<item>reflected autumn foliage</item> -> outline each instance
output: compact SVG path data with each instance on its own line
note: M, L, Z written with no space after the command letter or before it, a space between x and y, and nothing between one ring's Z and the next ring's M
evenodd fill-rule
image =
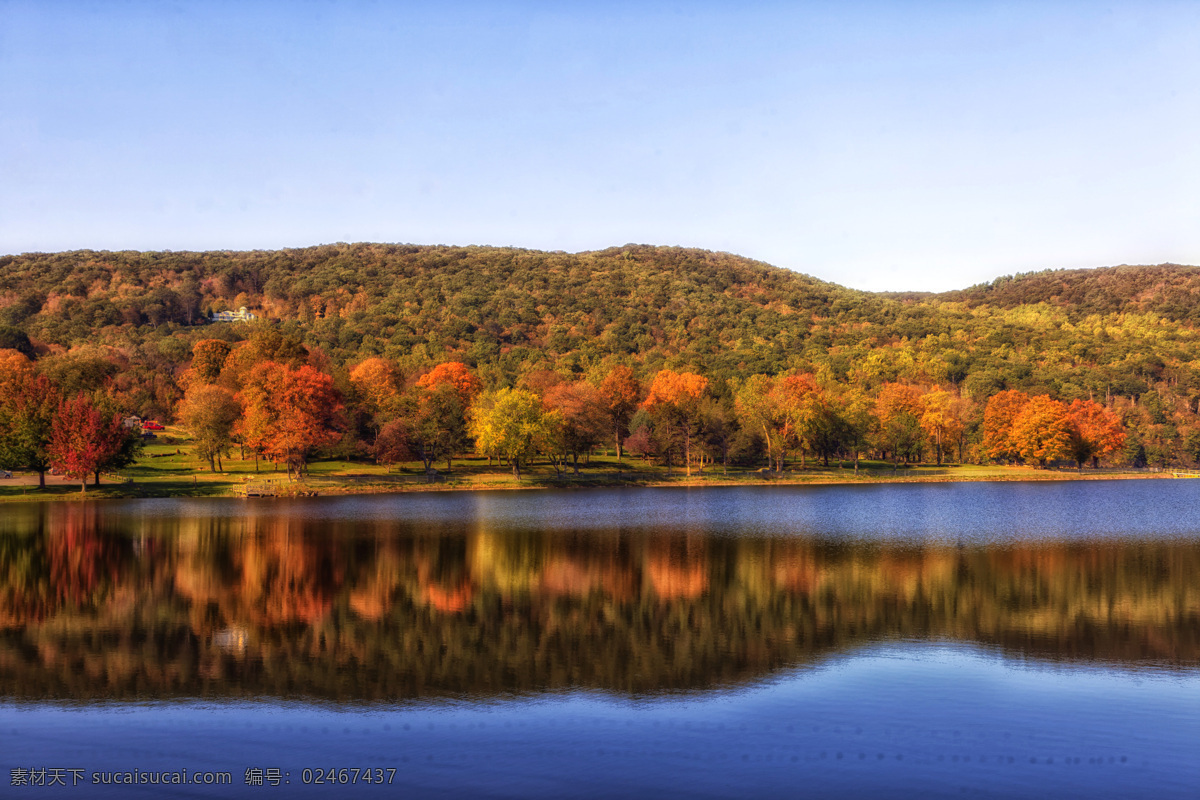
M812 663L866 644L896 638L955 640L999 648L1015 656L1182 670L1200 669L1200 543L1193 541L1113 541L958 547L846 542L807 538L740 538L635 530L495 530L481 523L411 525L395 521L313 521L287 514L140 521L133 532L106 521L94 504L51 504L16 523L0 526L0 685L9 698L292 696L364 701L585 687L635 693L707 688L761 679L778 669Z

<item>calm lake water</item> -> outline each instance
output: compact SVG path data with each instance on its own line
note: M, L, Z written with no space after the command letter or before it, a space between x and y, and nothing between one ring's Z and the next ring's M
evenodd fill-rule
M1200 481L594 490L571 492L463 493L277 501L166 500L0 505L0 785L14 796L199 797L320 796L615 797L1198 797L1200 787ZM115 785L116 780L181 780L229 777L228 785Z

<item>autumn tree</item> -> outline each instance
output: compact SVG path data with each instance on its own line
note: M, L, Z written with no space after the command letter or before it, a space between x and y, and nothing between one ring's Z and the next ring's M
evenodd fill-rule
M736 389L734 401L736 413L743 427L754 431L761 435L767 450L768 466L774 470L778 453L779 469L782 469L782 461L787 441L791 435L790 420L779 406L773 379L768 375L754 374L747 379Z
M622 442L629 430L629 424L642 399L642 387L633 370L625 365L617 365L611 369L601 382L599 389L608 411L612 431L615 441L618 461L622 455Z
M6 379L0 389L0 466L7 468L25 468L37 472L39 479L39 488L45 489L45 473L51 467L50 445L53 434L53 424L60 402L59 390L44 376L36 375L31 370L27 372L1 372Z
M410 424L407 419L399 418L390 421L381 428L373 446L372 452L378 464L388 466L390 471L391 465L417 459L418 455L414 451ZM427 471L430 463L426 463Z
M466 365L460 362L447 362L436 366L429 372L418 379L417 386L423 389L432 389L438 386L445 385L451 387L458 396L461 405L464 410L469 409L471 405L482 389L482 383L478 377L472 373Z
M35 377L36 371L32 361L22 353L13 349L0 349L0 400L14 393L28 381Z
M241 415L242 409L234 395L226 388L212 384L191 386L186 393L179 410L179 419L194 439L196 456L209 461L211 471L215 472L224 468L220 461L232 444L234 427Z
M722 465L723 474L727 474L730 454L740 430L737 416L730 402L707 397L702 402L700 413L702 422L701 433L702 442L712 461L719 455Z
M197 380L201 383L212 383L217 380L233 347L230 343L219 339L204 339L196 342L193 346L193 358L191 368Z
M580 454L588 452L599 443L609 430L609 419L605 399L600 391L584 380L570 383L561 383L547 391L543 399L543 405L549 410L558 412L561 418L557 445L561 448L560 452L572 456L575 475L579 472L578 459Z
M257 326L250 340L235 345L224 360L220 375L220 383L235 392L241 391L248 381L250 374L257 366L267 362L285 365L294 369L308 364L313 353L297 339L282 333L270 326Z
M69 478L80 480L82 493L86 493L86 481L88 476L99 471L106 461L119 452L127 433L119 415L103 413L88 396L80 394L61 402L52 422L52 433L48 449L51 464Z
M993 395L986 404L984 415L984 429L983 448L986 455L994 460L1012 461L1020 457L1020 448L1012 438L1012 432L1014 423L1029 400L1028 395L1018 390L1006 390Z
M828 456L837 443L839 423L813 375L801 373L781 376L776 380L775 392L780 396L779 402L784 414L789 419L793 441L799 450L801 459L801 469L805 468L806 453L811 450L824 457L827 466Z
M1010 443L1027 462L1033 461L1044 467L1048 461L1067 457L1071 452L1071 422L1065 405L1044 395L1032 398L1025 404L1013 422L1010 434Z
M649 414L643 409L639 409L632 417L629 424L631 432L623 443L626 451L642 458L643 462L648 462L650 458L663 450L662 443L655 439L653 421Z
M873 413L873 405L865 392L858 388L850 386L841 388L832 401L836 404L838 416L842 426L843 446L853 454L855 472L858 472L860 455L867 447L876 425L876 419Z
M938 467L942 465L944 448L947 444L957 441L964 431L966 426L963 420L963 404L960 398L945 390L936 389L922 396L923 412L920 417L920 426L934 443Z
M483 396L470 412L470 431L480 452L507 459L512 467L514 476L520 480L520 465L549 443L556 425L562 421L557 411L546 411L535 393L523 390L506 388Z
M898 383L884 383L876 400L875 413L878 423L879 444L892 454L894 467L898 465L901 458L906 460L918 454L923 437L920 419L924 411L920 390L916 387Z
M144 448L144 440L140 429L123 425L124 414L115 397L106 391L93 395L93 401L102 414L121 421L120 432L116 446L102 462L94 472L96 486L100 486L100 476L102 471L117 471L136 463Z
M363 409L374 419L376 431L384 421L392 418L398 413L402 392L402 376L394 363L379 357L371 357L354 366L349 372L349 379L362 403Z
M1099 459L1118 451L1124 446L1126 435L1120 418L1094 401L1077 399L1072 402L1067 410L1070 423L1070 452L1081 471L1085 462L1091 460L1094 468L1098 468Z
M410 443L424 464L427 472L432 472L434 461L444 459L449 471L453 456L467 448L467 437L468 433L466 408L463 403L463 395L452 382L439 382L417 389L412 400L411 410L408 415Z
M286 463L290 477L303 471L313 449L337 441L342 404L331 377L307 365L295 367L268 361L258 365L249 372L241 398L245 412L237 429L248 445L277 462Z
M705 395L708 385L708 379L694 373L677 373L665 368L657 373L642 406L671 432L682 441L686 473L691 476L691 445L700 421L701 401Z

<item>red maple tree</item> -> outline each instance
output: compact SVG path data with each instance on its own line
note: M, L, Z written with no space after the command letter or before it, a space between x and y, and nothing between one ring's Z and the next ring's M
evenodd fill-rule
M81 481L81 492L86 492L86 480L89 475L99 472L101 466L119 452L126 437L126 433L119 415L102 412L86 395L80 394L61 403L52 423L52 433L48 448L51 465L68 477Z

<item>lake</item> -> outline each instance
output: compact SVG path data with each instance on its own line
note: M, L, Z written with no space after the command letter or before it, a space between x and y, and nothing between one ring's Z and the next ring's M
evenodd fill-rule
M1024 797L1051 796L1196 798L1200 781L1200 481L1132 481L445 493L295 500L156 500L0 505L0 736L5 788L42 796L99 797L427 796L496 797Z

